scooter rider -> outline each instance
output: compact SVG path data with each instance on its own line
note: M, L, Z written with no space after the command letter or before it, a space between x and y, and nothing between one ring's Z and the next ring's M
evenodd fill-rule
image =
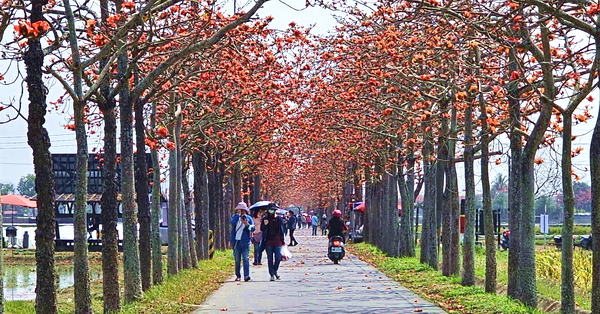
M342 214L340 210L337 209L333 211L332 215L333 217L329 220L327 224L326 229L328 229L328 238L330 239L334 236L339 236L345 239L344 235L346 230L348 229L348 228L341 218Z

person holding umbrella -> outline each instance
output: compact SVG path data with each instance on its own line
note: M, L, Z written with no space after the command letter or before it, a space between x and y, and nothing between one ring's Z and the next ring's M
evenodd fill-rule
M251 237L250 235L255 229L252 217L248 215L248 208L245 202L240 202L236 207L237 212L232 216L231 221L232 228L230 241L231 241L233 248L233 252L235 263L235 271L236 277L235 281L240 281L241 279L240 265L243 260L244 280L246 282L251 280L250 273L249 256Z
M278 206L274 204L268 208L267 213L262 219L261 230L263 234L263 241L265 250L267 254L267 258L270 281L275 281L275 279L279 280L280 278L278 271L281 260L281 250L283 245L285 244L284 239L284 232L282 218L278 217L275 213Z

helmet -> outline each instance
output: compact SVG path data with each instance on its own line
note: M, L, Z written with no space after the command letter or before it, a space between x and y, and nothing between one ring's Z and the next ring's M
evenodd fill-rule
M339 219L342 215L341 211L337 209L335 210L334 210L332 215L334 216L332 217L338 217Z

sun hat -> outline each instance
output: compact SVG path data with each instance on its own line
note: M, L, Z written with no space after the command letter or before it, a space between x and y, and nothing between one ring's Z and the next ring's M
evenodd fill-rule
M236 210L241 209L247 211L248 211L248 208L246 203L242 201L243 202L239 202L237 206L235 208Z

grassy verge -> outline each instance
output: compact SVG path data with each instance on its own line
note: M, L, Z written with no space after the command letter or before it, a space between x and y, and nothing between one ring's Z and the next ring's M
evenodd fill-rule
M561 298L561 277L560 279L561 259L560 252L553 246L549 245L545 247L538 247L536 254L536 269L537 273L536 278L537 290L541 300L548 304L552 302L559 302ZM504 286L508 285L508 251L499 249L496 253L497 269L497 281L500 292L505 293ZM591 252L583 250L580 248L575 248L574 266L576 267L574 271L576 277L586 275L591 277ZM576 284L575 295L576 306L585 310L590 310L591 306L591 299L590 288L586 289L579 289ZM485 265L486 261L485 248L481 247L476 247L475 254L475 273L478 278L485 278ZM551 264L556 268L552 274L544 270L549 267L542 265L546 259L545 263ZM583 267L582 264L587 265L588 269L578 272L576 266ZM591 278L586 281L591 283Z
M404 286L450 313L542 313L536 309L532 309L511 300L504 296L486 293L480 287L467 287L460 285L460 277L445 277L439 272L426 265L420 263L418 258L396 258L386 257L384 253L372 245L364 243L348 245L347 249L358 257L374 266Z
M209 295L219 288L226 279L232 276L234 269L232 254L231 250L225 251L216 251L213 260L209 260L199 261L199 269L190 269L182 271L175 276L168 278L163 284L148 291L140 301L126 305L121 313L189 313L195 309L207 299Z
M154 287L145 293L141 300L123 306L122 313L190 313L199 305L215 290L219 288L223 281L230 277L233 273L233 260L231 250L215 252L214 258L210 260L199 261L199 268L184 270L172 277L166 277L162 285ZM73 287L58 291L58 305L59 313L74 313ZM5 301L5 313L35 313L34 300L27 301ZM102 279L91 281L91 289L93 312L98 313L103 313L102 294ZM123 285L121 276L121 291ZM166 262L164 273L166 274Z

